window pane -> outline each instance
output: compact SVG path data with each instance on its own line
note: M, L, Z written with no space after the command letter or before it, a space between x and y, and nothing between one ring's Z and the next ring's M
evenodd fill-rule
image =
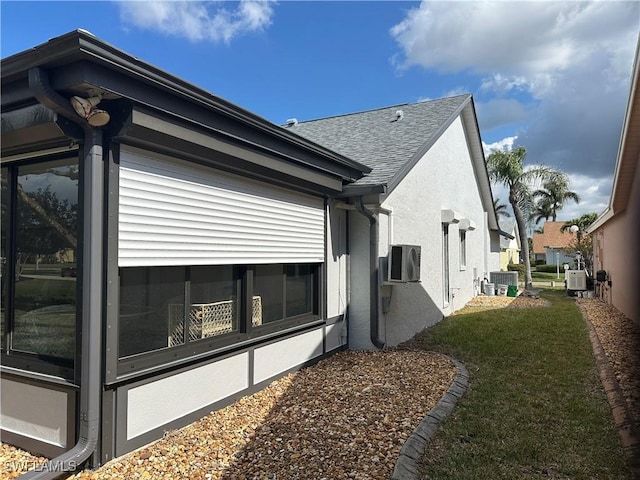
M260 265L255 268L254 283L253 288L255 297L259 297L262 307L262 322L267 323L283 319L283 273L283 265Z
M207 267L193 267L191 271L191 307L189 313L189 340L194 341L199 339L231 332L238 330L238 312L237 283L232 266L209 266Z
M123 357L183 343L184 321L184 267L139 267L135 268L123 268L120 272L120 310L119 333L119 356Z
M7 167L0 170L1 196L0 225L0 279L1 285L0 312L0 345L4 350L5 344L5 321L6 315L5 311L8 299L8 284L6 275L7 243L7 234L9 227L9 209L8 171Z
M19 167L16 203L16 256L15 317L12 347L14 349L73 360L75 349L76 301L76 260L78 217L78 161L74 158Z
M313 313L313 273L311 265L289 265L286 270L286 317L290 317L305 314L309 314Z

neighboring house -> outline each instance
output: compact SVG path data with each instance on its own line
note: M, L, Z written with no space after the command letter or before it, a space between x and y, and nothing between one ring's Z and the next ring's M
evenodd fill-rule
M586 231L593 235L594 272L605 271L604 281L599 282L602 297L611 303L628 317L636 321L640 321L640 297L637 292L640 282L640 255L638 245L640 230L640 96L639 88L640 64L640 41L639 41L632 74L630 92L620 140L615 169L613 188L608 207Z
M500 232L492 202L492 196L473 101L469 94L449 98L396 106L302 122L292 119L287 129L370 167L373 171L344 189L359 197L349 206L335 205L334 214L344 216L348 212L351 279L349 345L356 348L398 344L458 309L479 292L480 280L499 268ZM420 282L398 283L388 282L387 263L390 245L414 245L420 247L419 266ZM369 276L370 282L360 281Z
M509 234L514 238L509 238L506 236L502 236L500 242L500 271L507 271L507 266L510 264L520 264L520 259L521 245L516 221L512 219L510 220L503 220L500 222L501 230Z
M543 229L543 233L533 233L533 250L536 263L542 263L552 265L560 264L561 266L566 263L572 266L575 262L575 254L566 250L576 240L576 235L567 229L564 232L560 230L565 223L564 221L545 221Z
M123 52L80 29L2 60L2 299L1 440L32 451L75 464L98 465L137 448L265 386L274 379L344 348L373 348L397 344L462 306L478 292L480 279L499 267L500 232L495 213L472 98L468 95L280 127ZM53 263L37 270L30 259L47 254ZM102 101L82 102L100 95Z

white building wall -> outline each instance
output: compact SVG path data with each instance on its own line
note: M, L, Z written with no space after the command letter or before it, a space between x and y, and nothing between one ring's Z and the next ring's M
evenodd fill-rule
M392 209L393 232L391 241L395 244L412 244L422 246L421 267L421 283L396 284L383 290L391 289L389 311L382 314L386 344L392 346L410 338L419 331L438 322L445 316L460 308L474 296L474 272L480 279L485 275L485 268L499 270L499 237L495 248L495 234L487 235L485 217L461 120L457 119L383 202L383 207ZM466 233L467 260L465 269L460 266L460 241L458 225L451 224L449 230L449 249L451 300L447 304L444 299L443 250L441 212L444 208L454 210L476 223L476 229ZM388 238L381 229L379 255L386 256L388 251Z
M349 233L348 237L350 264L350 278L348 331L349 347L353 349L367 350L375 348L370 339L370 265L369 220L363 215L356 211L348 211Z

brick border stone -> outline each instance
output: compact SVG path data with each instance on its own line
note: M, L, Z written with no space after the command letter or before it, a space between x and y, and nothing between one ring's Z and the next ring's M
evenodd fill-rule
M402 447L392 475L392 480L419 480L418 464L426 449L428 443L436 433L440 425L452 411L459 398L466 392L469 381L469 375L467 369L462 363L452 358L448 357L456 367L456 375L448 390L435 406L420 423Z
M640 480L640 437L635 428L633 419L628 405L624 398L623 394L614 372L594 327L582 305L577 304L588 329L590 339L600 379L608 402L612 412L614 423L619 435L622 448L626 456L634 478Z

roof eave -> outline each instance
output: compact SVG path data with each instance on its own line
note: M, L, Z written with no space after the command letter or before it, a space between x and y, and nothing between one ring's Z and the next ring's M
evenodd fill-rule
M45 43L2 60L1 76L3 83L17 80L32 68L38 66L62 66L73 61L88 60L108 67L189 99L193 102L204 105L245 124L262 131L282 141L287 142L326 158L348 169L349 173L343 176L345 180L352 181L371 171L369 167L305 139L282 128L257 115L166 72L122 51L115 47L99 39L85 30L76 30L54 38Z

